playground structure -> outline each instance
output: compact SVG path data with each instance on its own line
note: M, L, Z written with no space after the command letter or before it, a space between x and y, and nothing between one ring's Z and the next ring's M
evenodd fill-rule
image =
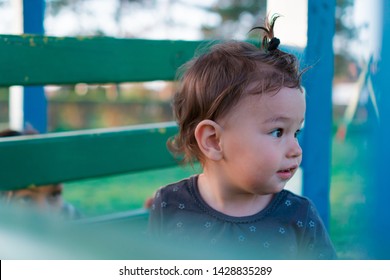
M193 56L195 50L203 42L197 41L182 41L123 39L92 37L60 38L43 36L44 0L24 0L24 33L37 35L0 35L0 86L24 85L24 120L44 132L46 124L46 101L41 85L54 84L139 82L140 81L173 80L178 67ZM17 189L26 186L69 181L167 167L177 164L165 148L166 139L175 134L177 129L173 122L137 126L58 133L50 133L15 139L0 139L0 190ZM305 51L304 65L316 64L305 76L304 82L307 94L307 112L302 142L304 152L303 165L303 194L312 199L325 223L329 224L330 153L333 64L332 42L334 25L335 1L308 0L308 41ZM372 211L372 226L367 241L373 258L388 258L390 245L386 233L390 228L389 207L386 199L390 193L386 179L387 160L390 156L386 148L390 132L390 128L385 121L390 119L390 98L385 94L387 89L386 76L389 71L380 67L374 80L381 121L376 130L377 145L371 148L375 155L376 177L372 186L373 198L368 211ZM383 27L382 55L378 65L389 65L390 53L386 50L390 42L390 22L384 17L390 10L390 1L383 0ZM145 217L148 213L140 211L126 217L129 222L140 216Z

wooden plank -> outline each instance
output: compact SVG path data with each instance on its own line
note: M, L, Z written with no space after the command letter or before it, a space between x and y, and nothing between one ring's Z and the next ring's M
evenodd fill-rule
M88 83L112 83L163 80L173 80L178 67L193 57L195 51L203 41L181 41L159 40L124 39L105 37L55 37L36 35L0 35L0 86L21 85L66 84L73 84L81 82Z
M172 166L177 164L166 148L166 140L177 132L177 125L170 122L155 124L113 128L115 129L101 129L27 136L0 138L0 190L22 188L26 186L68 181L151 169Z

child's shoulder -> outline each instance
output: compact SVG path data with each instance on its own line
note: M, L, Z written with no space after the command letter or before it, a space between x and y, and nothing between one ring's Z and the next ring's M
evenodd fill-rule
M193 176L174 182L159 188L156 193L156 197L162 199L160 198L175 197L180 196L180 197L184 195L186 196L191 194L194 187L196 183L196 180L197 176Z
M289 199L302 203L311 203L310 199L302 195L297 194L292 192L292 191L284 189L283 191L282 189L283 196L285 199Z
M168 192L171 191L175 192L178 191L178 188L184 188L188 186L193 184L195 179L196 179L196 176L192 176L187 178L179 180L180 181L173 182L159 188L159 192L160 191Z
M314 205L312 201L308 198L304 196L296 194L288 190L283 190L281 193L280 197L282 201L282 203L286 205L287 206L295 206L307 208L310 207L310 208L314 208Z
M305 215L309 214L309 216L317 216L318 212L313 202L307 197L300 195L294 193L288 190L283 190L281 193L281 198L279 203L283 204L284 208L288 208L290 211L295 210L293 212L299 213L303 214L306 213Z

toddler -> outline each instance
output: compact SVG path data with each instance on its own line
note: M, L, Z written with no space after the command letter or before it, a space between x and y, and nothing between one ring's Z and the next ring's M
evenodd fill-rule
M305 95L301 83L301 74L296 57L279 49L279 39L273 36L273 26L278 17L274 17L261 28L265 34L260 49L253 44L236 41L223 42L212 46L209 51L196 57L184 66L178 90L174 98L174 112L179 128L179 134L169 141L168 146L174 155L179 156L186 163L201 162L202 173L161 188L157 191L150 211L150 230L154 235L171 241L203 245L202 249L227 249L238 257L262 259L335 259L336 255L328 234L312 202L308 199L283 189L287 182L298 169L302 158L302 150L297 139L305 118Z

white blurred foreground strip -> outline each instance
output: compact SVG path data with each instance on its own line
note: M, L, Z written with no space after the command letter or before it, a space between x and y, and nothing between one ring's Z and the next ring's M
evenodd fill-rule
M222 261L216 260L163 260L149 260L145 261L139 260L111 260L107 261L101 260L92 261L88 260L83 261L31 260L22 261L18 260L2 260L1 265L1 280L35 279L44 280L95 279L99 280L132 279L203 279L207 280L218 279L298 279L302 280L309 279L323 280L336 279L371 279L378 275L384 279L390 279L390 261L365 261L286 261L250 260L226 260Z

